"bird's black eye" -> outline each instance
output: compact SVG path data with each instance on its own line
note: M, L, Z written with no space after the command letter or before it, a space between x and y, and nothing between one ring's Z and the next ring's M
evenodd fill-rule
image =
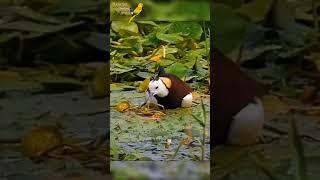
M158 89L158 85L157 87L154 88L157 89Z

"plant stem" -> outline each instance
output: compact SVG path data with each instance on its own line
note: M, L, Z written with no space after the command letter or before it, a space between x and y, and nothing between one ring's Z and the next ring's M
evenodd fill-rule
M313 13L314 27L315 31L318 32L319 30L318 16L317 13L317 5L315 1L316 0L312 0L312 9Z
M201 153L202 151L201 158L202 162L204 160L205 148L205 140L206 124L206 113L203 101L201 98L201 103L203 114L203 123L204 121L203 132L202 142L201 149L202 150Z

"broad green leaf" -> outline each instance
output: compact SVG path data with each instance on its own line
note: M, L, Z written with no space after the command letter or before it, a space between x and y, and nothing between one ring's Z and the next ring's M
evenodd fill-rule
M166 67L173 64L174 62L174 61L167 59L165 59L169 57L167 57L166 55L166 57L164 60L163 58L159 63L159 65L163 67Z
M229 53L239 46L242 42L244 39L245 34L250 24L246 21L240 17L236 15L233 9L225 5L220 3L216 3L213 7L213 31L215 47L219 48L220 49L225 53Z
M175 44L181 41L183 41L183 37L179 36L181 35L175 34L169 34L157 33L156 35L158 39L169 43Z
M162 46L157 52L156 54L163 55L164 51L165 51L166 56L168 54L174 54L178 52L178 48L170 47L164 49L166 50L163 50Z
M168 33L176 33L181 34L188 37L196 39L200 39L201 36L203 32L202 29L201 25L197 22L176 22L172 23L168 31Z
M242 6L244 2L244 0L214 0L215 3L223 3L233 8L238 8Z
M141 24L145 24L155 26L157 26L155 27L160 26L153 21L136 21L136 23Z
M148 5L149 10L147 14L146 12L145 18L160 21L166 20L167 21L195 21L204 20L209 21L210 19L210 6L209 1L173 1L169 3L164 1L153 1L155 2L148 1L144 1L144 4Z
M10 10L24 17L29 18L36 21L43 22L58 24L62 23L61 21L52 16L45 15L35 11L33 9L26 7L12 7Z
M107 46L107 35L103 33L101 33L91 32L88 37L84 39L85 42L94 47L100 50L104 51L108 51Z
M306 41L307 37L313 33L313 29L300 23L297 23L295 19L295 8L290 5L287 0L276 0L274 4L274 8L272 12L274 24L276 28L280 29L279 33L279 37L283 40L290 44L294 46L304 46Z
M50 13L54 13L79 12L86 12L90 10L97 10L97 8L99 8L104 5L104 2L100 0L99 1L91 0L66 0L68 1L62 0L58 0L54 3L51 4L54 4L50 7L49 11Z
M11 32L9 33L1 33L0 36L0 43L4 43L12 39L13 38L18 37L22 34L18 32Z
M16 21L12 22L3 24L0 24L0 29L5 30L16 30L33 32L50 33L60 31L69 28L77 26L83 23L81 22L72 23L68 24L56 25L43 24L37 23L30 21Z
M268 13L269 13L271 6L272 8L273 0L255 0L251 2L244 5L235 11L238 13L245 16L255 23L263 21Z
M152 32L148 34L149 35L144 36L143 40L141 40L145 46L149 46L158 47L161 41L157 38L156 33L155 31Z
M171 65L164 70L168 73L174 74L181 78L184 78L186 75L189 69L184 65L180 63L175 63Z
M123 30L135 33L139 33L138 27L136 23L134 22L129 23L125 21L113 21L111 25L111 27L114 31L119 33L120 30Z

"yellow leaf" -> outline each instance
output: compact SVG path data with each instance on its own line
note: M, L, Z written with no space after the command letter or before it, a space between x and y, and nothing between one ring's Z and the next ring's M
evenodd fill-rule
M120 102L117 106L117 111L122 112L123 112L130 108L130 105L128 101L122 101L124 102Z
M280 114L284 114L288 113L290 109L289 105L285 102L281 100L277 97L273 95L267 95L262 98L262 99L264 107L267 112L277 113Z
M145 79L139 86L138 89L139 92L144 92L148 89L149 81L150 83L150 78Z

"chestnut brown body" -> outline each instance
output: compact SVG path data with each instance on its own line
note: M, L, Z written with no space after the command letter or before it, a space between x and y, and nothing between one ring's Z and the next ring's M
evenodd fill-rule
M161 77L166 77L170 79L171 81L171 87L167 87L169 91L169 92L168 96L164 97L160 97L156 95L155 96L159 104L163 105L165 109L172 109L176 108L181 107L181 105L183 98L187 95L192 92L192 90L186 83L176 76L172 74L168 74L162 73L158 75Z
M213 146L226 143L231 122L236 114L243 108L254 100L254 97L260 97L265 93L263 88L254 80L248 77L245 73L240 70L240 67L231 60L224 55L220 50L215 48L211 51L213 54L213 63L210 64L210 67L213 78L210 89L212 90L212 94L211 98L213 106Z

